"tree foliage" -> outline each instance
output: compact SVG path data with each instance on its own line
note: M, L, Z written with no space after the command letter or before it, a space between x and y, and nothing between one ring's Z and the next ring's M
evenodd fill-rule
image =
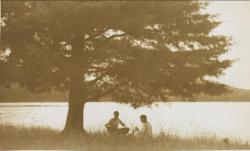
M206 7L207 3L195 1L141 2L91 2L69 1L2 1L2 31L1 52L11 51L10 55L1 59L0 68L5 76L1 77L1 83L17 82L33 91L41 91L55 89L68 91L74 78L73 74L80 70L81 76L79 83L82 89L81 99L88 101L103 98L110 98L122 102L131 102L135 105L149 104L155 101L167 101L169 96L180 96L186 98L192 98L194 94L204 93L213 94L218 94L225 91L224 85L209 81L206 77L218 77L223 74L223 70L231 65L231 60L220 60L219 56L227 52L231 43L230 38L222 35L215 35L211 33L220 23L213 14L204 13L202 10Z

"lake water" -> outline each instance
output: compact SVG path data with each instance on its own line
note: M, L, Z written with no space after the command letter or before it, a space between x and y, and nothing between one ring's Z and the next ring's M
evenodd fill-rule
M163 131L167 133L175 134L183 137L205 135L213 136L214 134L220 137L229 137L246 141L250 141L250 102L204 102L188 103L184 102L162 103L155 104L151 108L145 107L135 109L128 105L111 102L104 102L100 103L94 102L85 104L84 121L84 126L87 131L94 131L105 130L105 124L112 116L114 110L119 110L121 120L129 127L140 125L139 118L139 114L146 114L153 127L153 133L157 135L159 132ZM27 126L38 126L49 127L61 130L64 126L68 108L66 103L0 103L0 124L7 124Z

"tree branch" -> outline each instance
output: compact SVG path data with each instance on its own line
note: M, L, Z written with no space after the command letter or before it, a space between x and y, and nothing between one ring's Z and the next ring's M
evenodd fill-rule
M89 86L94 83L98 81L99 80L100 80L105 76L107 72L104 73L100 75L100 76L95 79L91 81L87 84Z
M122 34L113 35L107 38L98 44L95 48L96 49L97 49L107 42L108 41L112 39L117 37L121 37L127 35L126 33Z
M102 93L100 93L94 96L88 98L85 100L94 100L99 99L99 98L104 96L112 92L125 85L126 84L128 83L126 82L124 82L120 84L115 86L115 87L112 88Z
M106 29L100 31L95 34L90 36L86 39L85 38L86 42L88 40L93 40L99 35L104 33L109 30L110 30L110 28L106 28Z
M106 41L114 38L119 37L126 36L128 34L124 33L123 34L119 34L113 35L109 37L106 39L105 38Z

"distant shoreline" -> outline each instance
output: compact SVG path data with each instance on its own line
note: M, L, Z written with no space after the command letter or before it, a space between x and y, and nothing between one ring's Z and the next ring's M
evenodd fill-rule
M30 92L24 88L22 88L16 84L14 84L9 88L1 88L0 86L0 102L67 102L68 98L68 92L51 91L47 92L39 93L34 93ZM250 102L250 90L241 89L230 87L228 86L227 88L230 92L215 96L212 96L205 94L194 95L194 100L179 98L181 97L169 97L169 101L166 102ZM106 100L112 100L110 99L100 99L104 102L106 102Z
M230 103L239 103L250 102L250 98L249 100L229 101L231 100L227 101L228 100L224 101L219 100L204 101L200 100L202 101L159 101L159 103L163 102L164 103L203 103L210 102L217 103L215 102ZM59 101L55 100L45 101L4 101L0 100L0 103L68 103L68 101ZM103 100L105 101L88 101L91 102L108 102L123 103L121 102L111 101L107 101ZM125 102L128 103L130 102ZM156 101L155 103L157 103Z

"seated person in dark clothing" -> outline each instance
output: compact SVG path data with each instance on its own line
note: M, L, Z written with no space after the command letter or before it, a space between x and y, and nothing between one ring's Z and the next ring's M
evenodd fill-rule
M125 125L119 118L119 112L117 111L114 112L114 117L111 119L110 120L106 125L106 127L108 131L108 132L113 133L125 134L128 133L129 129L124 127L126 126ZM119 124L123 126L124 128L119 128Z

